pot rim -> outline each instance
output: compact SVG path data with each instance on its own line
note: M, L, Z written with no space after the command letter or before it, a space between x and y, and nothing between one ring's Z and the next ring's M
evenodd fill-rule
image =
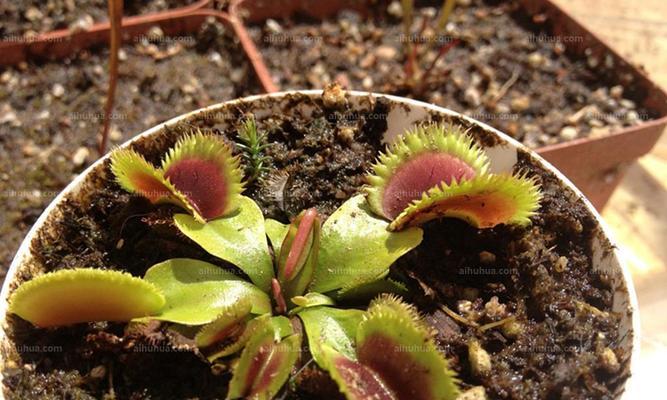
M537 153L511 137L484 123L449 109L417 100L374 92L358 91L345 91L346 97L351 98L371 97L375 99L382 98L411 107L417 107L459 118L492 132L500 137L513 147L520 149L530 154L536 162L553 174L583 202L588 211L594 218L603 236L607 238L620 267L632 312L632 328L633 332L632 347L629 363L631 373L639 358L640 350L640 326L638 302L630 271L623 250L619 247L611 230L591 203L567 177ZM36 233L44 224L47 218L62 202L66 195L78 189L90 173L109 158L110 151L89 166L71 181L47 206L25 236L8 269L0 294L0 346L5 344L7 323L6 318L10 285L13 281L20 265L30 254L31 243ZM145 138L163 130L165 126L171 126L198 114L217 109L226 104L248 103L268 98L280 99L292 95L304 95L308 97L319 97L323 90L314 89L310 90L292 90L249 96L221 102L177 116L144 131L116 147L124 148L141 138ZM621 399L628 400L632 398L634 380L632 373L626 380ZM3 380L4 362L0 356L0 400L4 399Z

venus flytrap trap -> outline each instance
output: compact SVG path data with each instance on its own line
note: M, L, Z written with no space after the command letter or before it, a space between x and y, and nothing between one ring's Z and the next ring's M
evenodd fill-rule
M462 219L479 228L490 228L503 223L508 224L526 225L539 206L541 194L535 181L525 175L494 174L488 173L488 160L484 152L456 126L428 125L409 132L388 148L386 153L382 154L373 168L374 174L369 176L368 199L373 211L391 221L389 230L401 230L408 226L417 226L432 219L451 217Z
M161 167L157 168L150 164L141 155L130 149L116 150L111 158L111 168L119 184L127 191L139 194L147 198L153 203L173 203L186 209L198 220L202 222L228 214L234 210L235 200L242 190L242 173L239 168L240 159L231 156L231 149L220 137L195 132L185 136L163 157Z
M433 218L458 217L482 228L502 223L525 224L537 207L540 191L530 178L488 174L488 162L482 150L456 127L432 125L409 132L380 157L366 194L354 196L344 203L323 222L316 208L305 209L288 224L265 218L255 201L240 194L243 188L241 164L221 138L196 132L180 139L157 168L132 150L116 150L111 157L111 169L122 188L145 196L153 203L174 203L188 212L173 215L174 227L206 251L238 268L236 272L196 259L172 258L148 268L142 280L117 271L78 269L43 274L19 287L10 298L10 311L40 327L55 327L91 321L147 322L157 320L180 332L189 332L197 352L211 363L235 361L227 398L271 399L281 391L301 356L303 336L293 325L298 317L309 342L309 354L319 367L328 372L348 399L454 399L458 393L456 379L433 341L433 334L413 307L386 293L409 294L404 284L388 278L392 263L422 243L423 230L417 226ZM376 298L367 310L337 307L339 300L363 308L369 298Z

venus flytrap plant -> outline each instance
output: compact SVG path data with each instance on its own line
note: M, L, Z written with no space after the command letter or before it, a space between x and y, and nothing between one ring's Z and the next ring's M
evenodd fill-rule
M367 311L336 306L339 300L364 306L367 299L387 292L406 293L405 285L387 278L392 263L421 243L423 232L417 225L435 217L456 216L483 228L498 223L526 223L535 209L540 194L531 179L491 175L483 152L455 128L430 126L407 134L380 157L367 194L351 197L323 222L315 208L304 210L288 224L264 218L256 202L242 195L241 168L222 138L195 133L184 137L170 150L158 169L132 150L115 150L110 166L122 188L145 196L153 203L173 202L189 212L173 215L174 227L206 251L238 268L237 272L198 260L183 258L170 259L148 268L142 280L121 272L84 269L67 270L42 275L20 286L10 298L10 311L40 327L54 327L90 321L161 321L182 332L190 332L197 349L210 363L237 357L227 398L271 399L281 391L301 354L302 334L293 328L293 319L300 318L309 342L309 352L319 367L329 372L348 399L425 399L453 400L458 392L455 379L441 353L436 349L431 333L412 306L386 294L373 301ZM412 371L410 379L401 371Z

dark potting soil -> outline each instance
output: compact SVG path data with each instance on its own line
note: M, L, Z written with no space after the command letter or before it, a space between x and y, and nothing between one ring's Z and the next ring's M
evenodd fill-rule
M466 387L483 384L490 398L535 399L581 398L612 398L628 375L628 355L618 348L620 315L611 312L612 298L611 277L591 269L591 238L596 234L595 221L579 199L562 187L554 175L533 165L528 155L520 155L516 169L527 170L540 181L544 195L539 213L528 228L502 226L479 231L458 220L447 219L425 225L424 243L394 264L391 275L408 283L412 300L438 332L437 342ZM9 335L15 349L6 356L5 387L9 399L113 398L124 399L222 399L231 373L228 359L210 367L190 347L187 340L163 326L137 327L100 323L48 330L37 329L12 316ZM387 109L379 100L370 112L330 111L317 99L312 117L307 120L288 112L278 113L257 122L273 142L268 153L272 160L267 178L245 191L262 206L265 215L286 222L302 208L316 206L325 216L356 192L376 153L386 119L376 117ZM174 209L168 206L153 207L146 200L126 194L112 179L107 162L77 197L69 198L61 214L47 222L48 228L32 243L35 259L18 277L15 286L39 272L82 266L126 270L139 277L153 264L175 256L201 258L225 267L229 265L208 255L177 232L169 220ZM284 399L316 399L341 397L332 381L312 364L296 377L294 386L289 384ZM232 109L203 116L190 123L226 137L232 145L241 116L253 111L246 103ZM154 162L192 125L169 128L154 140L141 139L133 147ZM480 375L472 372L467 344L475 338L490 356L491 370ZM495 140L475 127L470 133L484 143ZM223 118L232 127L224 127L215 118ZM487 323L502 322L498 327L487 327Z
M85 29L94 23L108 21L108 0L22 0L20 1L3 1L0 5L0 40L28 40L33 35L59 29ZM183 6L194 3L195 0L124 0L124 15L128 16L146 14Z
M77 174L96 158L96 141L102 126L102 117L108 85L108 50L100 49L81 53L70 59L57 62L25 64L16 68L0 68L0 197L3 206L0 211L0 280L3 279L10 262L26 232L54 196ZM123 47L117 91L111 122L110 148L169 118L218 102L261 92L251 69L231 34L220 23L205 23L196 35L173 38L156 36L154 42L143 41Z
M420 56L422 70L431 64L442 46L458 41L435 65L429 79L416 88L406 83L404 47L408 41L403 30L400 1L382 2L371 7L371 14L367 16L351 11L342 11L337 16L320 22L302 18L274 21L253 27L251 31L270 69L275 82L282 88L320 88L331 81L337 81L346 88L407 96L446 107L485 122L516 138L532 148L585 137L599 137L655 117L650 111L638 106L644 97L626 77L620 77L611 59L573 58L565 54L565 44L585 39L578 36L554 36L548 31L549 19L532 18L525 14L517 1L492 1L476 0L458 1L444 33L434 31L436 24L434 16L443 2L423 2L432 6L415 8L411 42L422 51L430 44L429 50ZM427 27L422 34L417 34L423 26Z

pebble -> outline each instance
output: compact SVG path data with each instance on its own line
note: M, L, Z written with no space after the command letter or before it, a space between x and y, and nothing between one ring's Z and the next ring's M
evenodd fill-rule
M545 59L539 52L532 52L528 57L528 62L531 67L535 69L538 68L544 64L546 60Z
M235 68L231 71L230 76L230 80L235 83L240 83L243 79L245 75L245 71L243 69L239 68Z
M457 3L458 5L466 7L471 5L472 4L472 0L457 0Z
M510 107L507 104L503 103L497 103L494 108L496 113L501 114L509 114L511 111Z
M587 64L591 69L595 69L599 64L599 59L596 57L591 55L587 57Z
M221 54L218 52L214 51L210 53L208 59L213 63L218 66L222 66L223 62L223 60Z
M373 87L374 83L372 78L369 76L365 76L367 77L364 77L361 84L363 89L369 90Z
M555 270L558 272L562 272L566 270L567 270L568 262L568 258L564 256L560 256L556 262L554 266Z
M602 127L593 127L590 131L588 135L589 138L593 139L607 136L608 135L610 131L610 127L606 126Z
M397 19L401 19L403 16L403 8L399 1L392 1L387 8L387 13L393 17Z
M481 263L486 265L495 263L496 259L496 255L493 253L487 251L483 251L479 253L479 258Z
M34 7L29 7L23 16L30 21L34 21L39 20L43 18L43 14L38 8Z
M126 61L128 57L126 51L124 49L120 49L118 53L119 60L122 61Z
M86 14L73 22L68 26L69 30L73 33L88 31L92 27L94 23L94 18L90 15Z
M322 100L325 107L330 108L341 108L347 103L344 92L340 85L334 83L326 86L323 91Z
M499 300L497 296L493 296L484 306L487 317L492 320L499 320L503 318L507 315L507 310L505 304L499 303Z
M12 80L13 76L11 72L12 71L7 70L0 75L0 83L6 84L7 83L11 80Z
M354 140L355 135L354 133L354 129L350 127L343 127L339 129L338 128L337 135L338 139L342 142L346 144L351 144Z
M608 97L607 88L602 87L592 92L591 97L594 101L599 102L604 102Z
M626 99L621 99L619 102L620 105L625 108L631 109L635 109L636 107L635 101L634 103L633 101Z
M370 53L369 53L361 59L359 63L360 68L365 69L367 69L371 67L375 64L376 58L374 54Z
M605 126L604 122L600 121L599 119L593 118L588 121L589 126L599 128Z
M109 131L109 139L116 142L121 140L122 138L122 133L118 127L118 126L112 124Z
M191 84L187 83L182 85L181 90L184 92L182 93L191 94L196 93L197 90L195 86ZM234 79L231 80L234 81Z
M158 26L152 26L148 31L146 35L150 40L155 40L160 39L164 37L164 33L162 29Z
M57 83L53 85L52 90L52 94L55 98L59 98L63 96L65 92L65 89L62 84L58 83Z
M620 369L620 365L616 356L612 349L607 347L602 352L599 357L600 364L607 372L614 373Z
M488 400L484 386L476 386L463 392L456 397L456 400Z
M397 56L398 52L394 47L386 45L380 45L375 51L375 56L379 59L383 60L388 61L392 60Z
M638 120L639 122L639 115L636 111L632 110L625 114L625 120L630 123L636 123Z
M501 326L501 330L504 336L511 339L516 339L523 331L523 325L519 322L515 320L510 320Z
M85 147L82 146L77 149L73 155L72 154L71 160L74 165L78 167L82 166L86 161L90 153L89 149Z
M481 103L481 96L479 92L475 87L471 86L466 89L464 93L464 99L470 106L474 107L478 107Z
M104 378L106 375L106 367L103 365L99 365L95 367L90 370L89 375L90 378L98 380Z
M36 119L40 120L44 120L49 118L50 116L50 111L48 110L44 110L42 111L36 115Z
M554 44L553 50L556 55L561 55L565 52L566 48L564 44L560 42L558 42Z
M566 141L572 140L578 137L578 132L576 128L571 126L565 126L560 130L559 135L560 138Z
M513 111L517 112L521 112L527 110L530 106L530 100L529 96L522 95L511 100L510 106Z
M468 345L468 349L470 365L472 372L477 376L484 375L491 370L491 360L489 354L482 348L480 344L476 339L472 339Z
M22 146L22 151L23 155L27 157L31 157L36 155L38 154L40 150L38 146L31 142L28 142Z
M270 19L267 19L265 24L268 32L272 34L278 34L283 32L283 28L282 27L276 20L272 19L268 18Z
M22 125L18 118L16 113L12 107L8 104L3 104L2 108L0 108L0 125L5 124L9 124L14 127L19 127Z
M621 99L623 94L623 87L619 85L612 87L609 92L611 97L617 100Z

